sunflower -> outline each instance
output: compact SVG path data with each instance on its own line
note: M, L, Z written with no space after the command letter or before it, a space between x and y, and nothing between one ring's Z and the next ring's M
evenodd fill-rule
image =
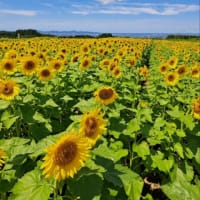
M73 177L84 164L89 155L89 149L90 147L86 138L81 136L73 131L70 132L62 136L57 142L50 146L45 150L47 153L41 166L43 170L43 175L47 178L53 177L58 181L64 180L65 179L69 177Z
M169 65L166 63L162 63L159 67L159 72L163 74L166 74L167 73L169 69Z
M121 67L118 67L114 68L112 72L112 76L116 78L120 78L122 76L122 72L120 68Z
M110 65L110 60L108 59L103 59L102 62L101 60L99 65L101 69L108 69L109 63Z
M49 64L51 68L58 72L61 72L63 68L63 62L62 62L58 60L52 60L52 62L51 60Z
M200 76L200 66L196 65L192 67L191 72L191 76L194 78L199 78Z
M94 94L96 101L105 105L108 105L114 102L118 96L118 95L113 88L108 86L103 86L105 87L100 88L94 92Z
M179 66L177 70L178 75L183 76L187 73L187 67L184 65L180 66Z
M1 149L0 150L0 170L2 168L5 163L4 159L5 160L6 157L7 159L7 156L5 152Z
M1 62L1 68L4 73L9 74L13 74L16 70L16 64L14 60L12 59L3 59Z
M27 58L23 58L21 67L22 73L24 73L26 75L32 75L36 72L37 68L37 62L35 58L31 57L25 57Z
M47 81L53 78L54 74L53 70L51 68L47 67L44 67L38 70L38 75L39 79L43 81Z
M5 100L10 100L15 99L13 98L19 94L19 87L14 80L9 79L7 80L0 81L0 98L1 98Z
M198 98L194 100L193 99L193 104L192 113L194 118L199 119L200 119L200 97Z
M167 84L168 85L172 86L176 85L177 81L178 83L179 77L179 76L177 72L170 72L168 73L167 73L165 77L165 81Z
M92 62L90 58L88 57L84 57L81 61L80 65L80 69L84 70L88 69L91 65Z
M82 117L81 124L81 126L80 131L82 135L88 139L90 145L91 143L92 147L100 137L102 133L104 133L106 130L106 126L107 120L103 119L104 114L100 113L100 109L96 109L88 113L84 113Z
M176 56L171 56L173 57L170 57L168 61L168 66L169 64L170 68L175 68L178 62L178 60Z

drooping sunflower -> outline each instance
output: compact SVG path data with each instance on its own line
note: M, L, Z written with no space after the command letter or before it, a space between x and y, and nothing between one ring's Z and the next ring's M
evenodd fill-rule
M172 86L176 85L177 81L178 83L179 77L179 76L177 72L170 72L166 74L165 77L165 83L168 85Z
M81 126L80 131L82 135L88 139L89 143L92 147L100 137L106 130L106 126L107 120L105 119L103 119L104 114L102 113L100 113L100 109L96 109L88 113L84 113L82 117L81 124Z
M92 62L90 57L86 57L82 58L80 65L80 69L83 70L84 70L88 69L91 65Z
M8 79L6 80L0 81L0 98L4 100L9 100L7 101L14 99L14 97L18 95L19 93L19 87L14 80L10 79Z
M54 74L54 72L52 68L48 67L41 67L43 68L39 69L37 73L40 80L45 81L47 81L53 78Z
M47 153L41 166L43 170L43 175L47 178L53 177L58 181L64 180L65 179L69 177L73 177L84 164L89 155L89 151L90 147L86 138L81 136L73 131L67 133L63 136L57 142L50 146L45 150Z
M16 70L16 64L14 60L12 59L3 59L0 64L0 67L3 72L4 73L9 74L13 74Z
M26 57L22 59L21 68L22 73L26 75L32 75L36 72L37 68L37 62L35 58L33 57Z
M200 97L194 100L193 101L192 114L194 118L199 119L200 119Z
M2 168L5 163L5 160L7 157L6 153L1 149L0 150L0 170Z
M109 86L104 86L100 88L94 92L94 94L96 101L102 104L107 105L111 104L112 103L117 99L118 95L115 90L115 89Z

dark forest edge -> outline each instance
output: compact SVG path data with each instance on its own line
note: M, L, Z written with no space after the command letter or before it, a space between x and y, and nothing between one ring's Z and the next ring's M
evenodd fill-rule
M51 34L45 34L41 33L34 29L19 29L15 31L0 31L0 38L23 38L40 37L52 37L69 38L98 38L115 37L110 33L103 33L96 36L88 35L89 34L83 35L79 34L81 35L58 36ZM174 34L170 34L163 38L164 39L173 39L177 40L178 39L183 40L187 39L185 40L200 40L200 35L190 35Z

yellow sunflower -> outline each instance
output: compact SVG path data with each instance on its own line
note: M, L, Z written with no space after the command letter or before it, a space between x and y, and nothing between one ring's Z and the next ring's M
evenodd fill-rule
M43 175L47 178L53 177L58 181L64 180L65 179L69 177L73 177L84 164L89 155L89 152L90 146L89 146L86 138L82 137L78 134L77 134L73 131L72 131L59 138L61 139L54 144L50 146L45 150L47 153L41 166L43 170Z
M91 65L92 62L90 58L88 57L84 57L81 61L80 65L80 69L84 70L88 69Z
M199 119L200 119L200 97L198 98L194 100L193 99L193 104L192 113L194 118Z
M169 69L169 65L166 63L163 64L163 62L159 67L159 72L163 74L166 74L167 73Z
M47 81L53 78L54 74L54 72L51 68L47 67L41 67L43 68L39 69L37 74L38 74L39 79L43 81Z
M118 67L114 68L112 72L112 76L116 78L120 78L122 76L122 72L120 68L121 67Z
M19 94L19 87L14 80L8 79L6 80L0 81L0 98L6 100L10 100L15 99L13 98Z
M173 56L169 58L168 63L169 67L171 68L175 68L178 62L178 58L175 56Z
M100 88L94 92L94 94L96 101L102 104L107 105L108 105L114 102L118 96L118 95L115 90L111 87L107 86L103 86L105 87Z
M100 109L96 109L88 113L84 113L82 117L81 124L81 126L80 131L82 135L88 139L90 145L91 143L92 147L100 137L102 133L104 133L106 130L106 126L107 120L103 119L104 114L100 113Z
M177 68L177 71L178 75L182 76L186 75L187 71L187 67L184 65L180 66Z
M37 68L37 62L35 58L33 57L27 57L22 59L21 67L22 73L24 73L26 75L32 75L36 72Z
M7 156L5 152L1 149L0 150L0 170L2 168L5 163L4 159L5 160L6 157L7 159Z
M3 59L0 64L1 64L0 67L3 72L7 74L13 74L16 70L16 64L14 60L12 59Z
M172 86L176 85L177 81L178 83L179 77L178 73L174 72L170 72L165 75L165 80L166 84Z
M52 62L51 60L49 64L51 68L58 72L61 72L63 68L64 67L63 62L62 62L58 60L52 60Z
M194 78L200 78L200 64L199 66L197 65L196 65L192 67L191 72L191 76Z

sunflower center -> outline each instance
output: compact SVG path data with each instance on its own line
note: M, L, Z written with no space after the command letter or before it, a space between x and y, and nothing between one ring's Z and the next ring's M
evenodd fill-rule
M77 153L77 149L78 149L76 144L74 142L70 141L68 142L66 142L60 145L57 150L55 156L55 161L57 165L62 166L66 165L73 161Z
M99 95L100 98L104 100L109 99L113 96L114 93L112 89L108 88L110 89L104 89L100 90Z
M50 71L48 69L44 69L43 71L42 69L41 75L44 77L48 77L50 75Z
M5 63L4 68L7 70L12 70L13 67L11 63Z
M89 63L88 60L84 60L82 65L84 66L82 67L87 67Z
M175 77L173 75L169 75L168 78L169 81L174 81Z
M94 117L90 117L86 119L85 124L85 135L88 137L92 137L96 131L97 127L98 123L97 125L97 121Z
M183 67L181 68L179 68L178 73L180 74L184 74L185 72L185 68Z
M27 61L25 65L25 67L27 70L31 70L34 69L35 65L33 61Z
M192 69L192 75L194 75L198 74L198 70L194 69L193 71Z
M12 94L14 89L13 90L13 86L9 84L5 84L3 88L3 89L2 93L6 95L8 95Z
M172 65L176 62L173 60L172 60L170 61L170 65Z
M167 66L162 66L161 69L162 72L165 72L167 68L165 67Z
M61 67L59 63L55 63L54 68L58 70L59 68L60 70L60 66Z

